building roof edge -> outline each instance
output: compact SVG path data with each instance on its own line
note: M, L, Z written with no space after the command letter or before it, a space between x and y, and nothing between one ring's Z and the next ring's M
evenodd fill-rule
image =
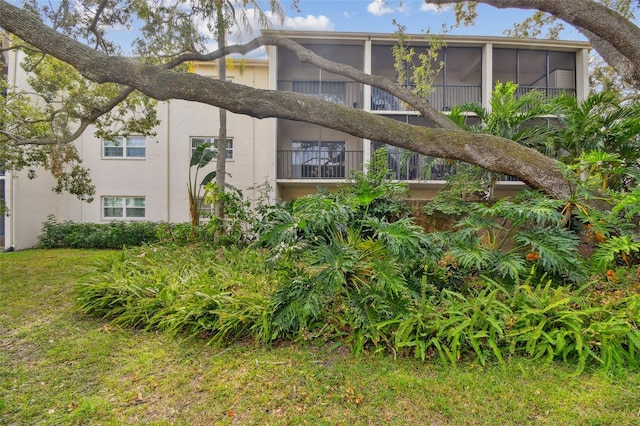
M527 45L540 47L547 46L568 47L578 49L591 49L590 43L586 41L520 38L500 36L455 35L447 34L442 36L444 41L448 43L454 43L485 44L489 43L505 45ZM310 31L287 30L263 30L264 34L280 35L290 38L296 38L313 39L321 41L325 40L364 40L395 41L394 34L384 33L345 32ZM415 40L420 38L424 38L425 34L406 34Z

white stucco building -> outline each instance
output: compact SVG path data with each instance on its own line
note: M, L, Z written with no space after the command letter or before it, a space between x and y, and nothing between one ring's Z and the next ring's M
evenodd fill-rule
M0 172L0 195L8 206L9 214L0 218L0 246L22 249L33 246L48 215L54 215L57 219L87 222L108 222L114 220L137 220L184 222L189 220L187 181L191 150L198 142L216 139L218 131L218 111L215 107L178 100L158 104L159 125L154 137L129 136L117 144L97 139L89 129L76 143L85 167L90 168L97 195L92 203L81 202L71 195L58 195L52 192L53 180L40 170L37 180L29 180L24 173ZM260 195L250 187L267 182L272 186L272 200L288 200L315 191L318 186L332 187L348 178L352 170L360 170L380 144L314 125L277 119L259 119L228 113L228 137L230 141L227 164L228 181L241 190L248 199L254 200ZM584 99L588 91L588 43L516 39L496 37L446 36L440 59L444 65L434 83L434 89L428 100L437 108L445 112L453 106L475 101L486 107L495 82L515 81L521 91L538 90L551 97L563 91ZM266 59L245 60L244 66L228 70L229 80L253 87L297 92L362 109L408 123L427 126L432 125L390 94L302 63L289 51L271 46ZM348 64L369 73L396 79L390 47L396 42L391 35L353 33L277 32L304 45L327 59ZM398 148L389 147L389 166L392 177L409 182L412 198L429 199L443 184L446 170L427 168L419 155L401 157ZM26 85L25 77L14 56L8 59L8 80L10 84ZM217 78L216 64L198 64L196 72ZM504 182L497 190L508 191L523 187L519 182ZM413 42L418 53L421 47L418 35Z

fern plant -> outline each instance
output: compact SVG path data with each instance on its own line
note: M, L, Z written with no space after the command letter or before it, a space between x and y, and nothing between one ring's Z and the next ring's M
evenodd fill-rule
M149 246L126 250L118 257L106 261L79 284L77 300L80 312L108 317L113 324L163 331L172 334L206 337L210 344L223 345L245 337L253 337L258 341L266 341L269 334L269 328L265 321L270 303L269 295L275 288L276 274L265 267L265 258L259 251L230 249L215 251L201 247L195 248L165 246Z

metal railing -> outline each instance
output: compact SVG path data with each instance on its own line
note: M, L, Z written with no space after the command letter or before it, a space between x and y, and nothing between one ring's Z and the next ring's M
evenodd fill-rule
M312 96L339 104L356 108L362 108L363 102L363 95L362 84L353 82L292 80L279 80L278 85L278 90L298 93ZM482 104L482 89L480 85L431 85L432 92L425 98L433 107L441 111L447 111L456 106L468 103ZM371 110L402 111L415 111L415 109L391 94L379 88L371 87ZM520 97L529 91L538 91L542 93L548 98L556 97L562 94L576 95L576 89L568 88L537 87L531 86L518 86L517 93ZM412 85L407 88L413 89Z
M277 150L277 178L295 180L328 179L334 179L338 180L352 178L354 171L361 171L363 167L363 151L344 151L331 158L324 151L312 152L307 151ZM406 152L387 153L388 179L404 181L445 181L448 176L456 173L456 166L421 154ZM518 181L518 179L511 176L502 175L499 181Z
M482 89L480 85L431 85L432 92L425 99L436 109L442 111L449 111L452 107L468 103L482 103ZM382 89L372 87L371 110L404 111L415 111L415 109ZM413 89L409 85L408 89Z
M406 151L407 152L391 152L387 153L388 178L393 180L410 181L422 181L426 180L443 181L447 179L447 177L456 173L456 165L437 159L419 154ZM518 181L518 179L507 175L502 175L499 181Z
M278 150L277 155L277 179L344 179L353 177L353 171L361 171L363 163L363 151L343 151L331 156L325 151L310 152L306 151Z
M516 92L518 96L522 96L529 92L536 91L542 93L546 99L557 97L562 94L566 94L572 96L576 96L576 89L568 88L557 88L545 87L523 86L518 86Z
M315 81L293 80L278 80L278 90L298 93L312 96L339 104L356 108L362 108L363 99L362 84L353 82L329 81Z

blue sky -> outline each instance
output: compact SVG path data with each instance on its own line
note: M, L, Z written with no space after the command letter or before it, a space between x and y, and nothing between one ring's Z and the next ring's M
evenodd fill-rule
M429 29L433 34L439 32L443 24L449 26L455 23L451 7L439 11L432 5L427 5L421 0L299 0L300 13L290 7L290 0L281 0L288 14L284 24L284 29L357 32L372 32L391 33L396 29L392 23L394 19L406 27L408 33L419 34ZM480 4L478 8L479 15L475 26L452 29L450 34L461 35L483 35L502 36L505 29L510 29L515 22L519 22L531 15L532 11L513 9L498 9ZM585 40L578 32L571 28L562 33L562 39Z
M410 34L420 34L425 32L440 33L444 25L449 28L455 21L451 5L439 11L435 6L425 4L423 0L299 0L299 11L291 7L292 0L280 0L286 12L286 19L282 25L274 22L271 28L291 30L392 33L397 29L393 24L394 20L407 28L406 32ZM451 29L447 34L460 35L502 36L504 31L532 14L531 10L507 9L499 9L482 4L478 6L478 17L474 26ZM135 29L111 28L109 35L121 44L126 52L135 34ZM585 38L570 26L566 25L567 29L562 34L560 38L570 40L585 40ZM239 38L231 37L229 41L233 43L246 42L259 33L257 26L251 35L243 31ZM39 3L46 2L56 5L62 0L35 0ZM262 10L268 10L268 0L259 0L263 5ZM263 55L263 52L253 52L250 56ZM21 0L8 0L17 5ZM215 49L215 43L212 38L211 50Z

